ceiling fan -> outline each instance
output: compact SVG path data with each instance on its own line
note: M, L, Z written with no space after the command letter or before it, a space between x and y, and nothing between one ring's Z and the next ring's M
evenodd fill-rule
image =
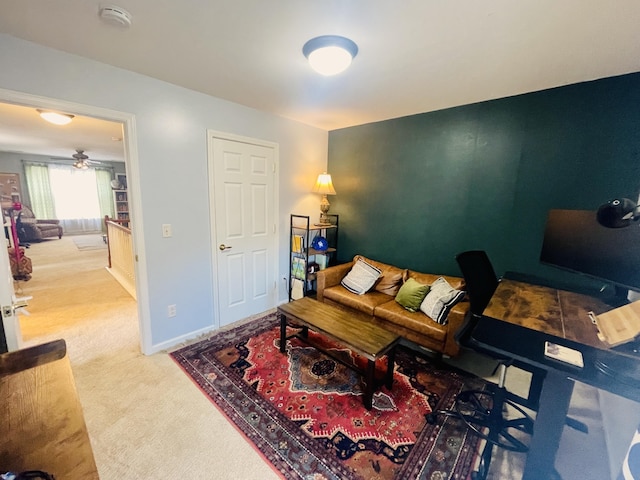
M73 164L75 168L84 170L88 169L92 165L98 165L102 164L101 162L90 160L88 156L84 154L84 150L76 149L76 153L71 156L76 160Z

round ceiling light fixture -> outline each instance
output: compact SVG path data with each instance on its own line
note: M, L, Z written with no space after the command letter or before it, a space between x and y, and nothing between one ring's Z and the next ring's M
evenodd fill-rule
M116 25L120 27L126 28L130 27L132 17L130 13L121 7L114 5L101 5L99 8L99 17L104 21Z
M45 120L53 124L58 125L65 125L71 122L74 117L74 115L69 114L65 114L46 110L36 109L40 116Z
M308 60L312 68L317 72L323 75L328 76L335 75L342 72L347 69L358 52L358 46L351 40L342 36L328 35L313 38L305 43L303 47L303 53Z

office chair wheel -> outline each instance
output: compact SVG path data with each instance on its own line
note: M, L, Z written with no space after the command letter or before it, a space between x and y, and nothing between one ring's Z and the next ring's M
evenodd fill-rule
M473 390L461 392L458 396L454 408L455 415L463 421L476 434L490 443L506 450L517 452L527 452L529 447L513 435L519 431L530 435L533 430L533 420L521 406L503 397L496 402L496 392ZM506 404L513 409L521 416L511 419L505 418L502 410ZM494 411L495 404L499 411ZM499 392L500 397L505 392Z
M519 452L527 452L529 447L515 436L516 432L531 434L533 430L533 419L517 404L504 398L505 392L499 389L495 392L479 390L463 391L457 396L452 410L438 410L427 415L426 419L429 424L435 424L438 416L443 415L460 419L477 435L491 444L510 451ZM506 404L515 410L521 417L510 419L504 418L502 409ZM493 410L493 404L500 407L498 411Z

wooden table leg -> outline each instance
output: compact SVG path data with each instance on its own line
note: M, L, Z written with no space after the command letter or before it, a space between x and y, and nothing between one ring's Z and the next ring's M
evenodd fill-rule
M375 387L375 361L371 360L368 360L367 370L366 368L365 382L366 382L364 395L363 400L364 405L367 410L371 410L372 406L372 399Z
M284 314L280 314L280 352L285 354L286 350L286 318Z
M385 378L385 386L391 391L393 383L393 378L395 359L395 346L387 354L387 370Z

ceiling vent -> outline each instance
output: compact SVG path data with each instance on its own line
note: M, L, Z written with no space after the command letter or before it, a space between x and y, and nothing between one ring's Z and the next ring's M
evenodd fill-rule
M124 9L120 7L113 5L101 5L99 11L99 15L102 20L109 23L122 27L127 28L131 25L131 21L132 17L130 13Z

